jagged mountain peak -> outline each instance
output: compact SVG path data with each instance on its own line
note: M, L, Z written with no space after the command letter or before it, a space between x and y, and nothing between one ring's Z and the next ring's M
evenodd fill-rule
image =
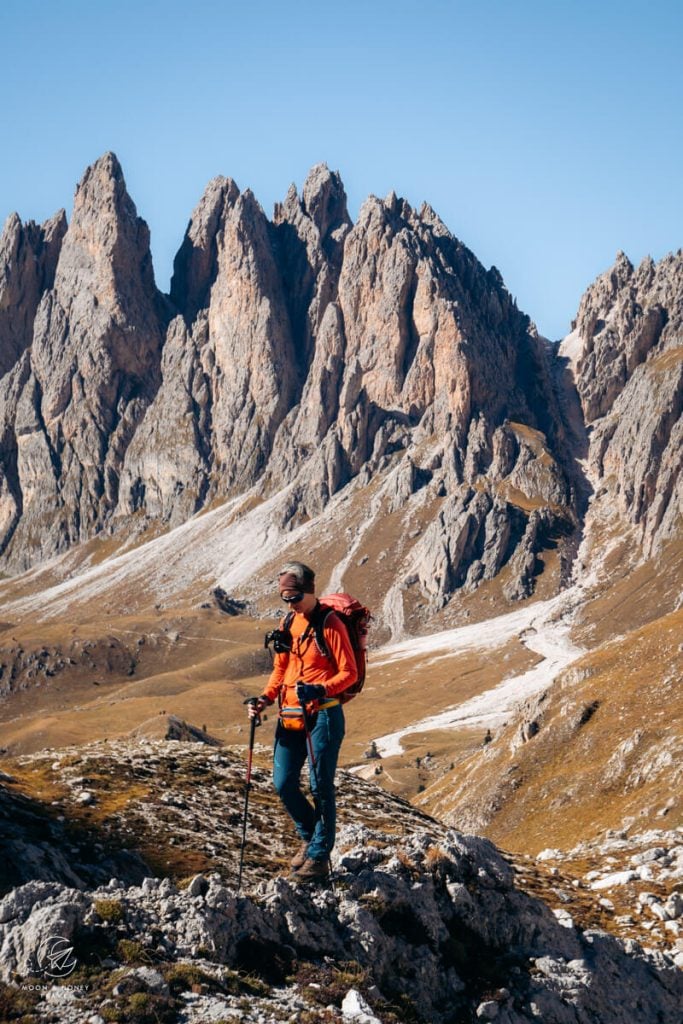
M185 316L189 324L193 321L198 311L208 304L209 295L217 270L217 235L223 222L227 208L233 207L241 192L232 178L217 176L210 180L191 216L183 241L174 261L174 269L170 291L171 298L175 305Z
M615 266L622 267L626 269L630 268L631 272L633 269L633 265L629 259L624 251L620 249L617 251L615 259Z
M326 263L336 266L340 263L343 241L352 223L348 213L346 192L339 172L332 172L324 162L313 166L307 174L300 197L295 184L291 184L284 201L274 205L273 223L279 231L279 247L287 265L282 267L285 278L290 270L294 276L306 271L301 262L301 254L296 249L305 249L307 262L317 264L317 269Z
M108 152L88 167L76 188L71 224L67 244L71 246L84 243L94 247L82 261L86 265L93 260L124 260L130 257L130 245L143 251L149 249L149 233L146 223L138 217L136 207L127 190L122 168L115 154Z
M683 326L683 258L680 253L668 255L656 263L647 257L636 269L622 252L613 267L598 277L583 296L573 330L559 350L570 358L585 423L591 426L588 463L594 479L602 482L601 492L636 529L636 535L649 555L680 531L683 480L680 467L681 415L683 408L683 362L680 357Z
M31 220L24 224L16 212L7 217L0 240L0 378L12 368L31 344L35 318L42 295L53 286L58 258L67 229L66 215L63 209L39 226Z
M113 179L123 181L124 177L122 166L118 158L114 152L110 150L104 153L87 167L82 177L80 185L83 186L90 178L101 174L112 178Z
M76 188L74 199L72 222L92 221L93 229L99 219L100 225L100 238L104 239L108 230L108 226L112 221L137 222L137 211L134 203L128 192L122 167L114 153L108 152L93 163L86 169Z
M50 240L65 233L68 227L66 211L64 208L61 208L52 215L52 216L42 223L41 227L46 239Z
M321 514L339 489L404 466L389 501L392 510L407 508L428 477L449 508L432 543L421 542L418 577L424 582L440 561L438 600L443 601L467 579L475 586L480 573L499 572L522 543L525 584L510 588L518 596L531 592L535 553L562 518L564 531L577 520L572 464L549 351L513 300L496 268L487 271L426 203L417 210L393 191L384 200L370 195L352 226L341 176L321 162L309 170L300 196L293 186L269 223L253 192L220 175L209 182L193 213L175 263L170 299L185 323L172 320L153 284L148 232L127 192L119 161L109 152L88 168L78 188L73 219L61 247L54 288L43 289L35 337L24 329L22 346L30 347L37 409L30 432L50 435L47 451L60 502L73 491L64 488L67 407L78 408L81 392L95 422L96 479L107 479L108 500L78 514L63 543L104 528L120 529L132 511L177 524L215 499L232 498L255 486L264 497L278 493L285 479L295 487L297 509L282 512L282 525ZM606 303L627 311L623 288L648 288L653 295L646 316L649 333L663 328L667 296L675 291L675 263L635 271L621 255L614 267L587 292L576 328L583 338L578 385L587 418L594 414L589 353L602 345L597 308ZM8 425L13 502L13 523L21 506L20 450ZM412 447L439 438L437 469L404 454ZM90 395L85 353L104 360L98 395ZM484 549L500 529L507 539L482 571ZM614 402L618 384L597 402ZM461 539L456 545L448 537L458 522ZM118 426L129 401L131 419ZM23 551L21 565L37 556ZM15 344L9 363L24 349Z
M316 224L323 239L330 231L349 221L346 192L339 171L331 172L326 163L318 163L311 168L305 180L302 191L303 210Z
M0 236L0 248L8 249L13 239L17 237L22 228L22 220L17 212L13 211L7 217L4 223L2 233Z

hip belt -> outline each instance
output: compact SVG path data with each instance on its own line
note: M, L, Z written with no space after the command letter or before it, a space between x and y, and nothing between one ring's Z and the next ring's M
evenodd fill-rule
M303 711L300 706L284 706L279 709L279 720L284 728L290 730L303 730L305 726ZM337 705L341 702L338 699L332 698L322 702L315 711L308 718L314 718L318 711L323 710Z

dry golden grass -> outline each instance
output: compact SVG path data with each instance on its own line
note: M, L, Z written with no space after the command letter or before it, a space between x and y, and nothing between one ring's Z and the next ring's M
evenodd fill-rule
M270 667L263 648L263 633L276 623L273 618L230 617L196 605L208 596L207 582L188 583L186 595L176 595L174 608L153 610L154 595L140 595L140 612L126 616L118 612L128 599L119 585L99 602L74 606L69 620L0 624L0 647L36 650L45 644L64 648L76 640L96 643L95 668L79 666L13 694L0 707L4 746L16 753L129 735L163 736L168 713L202 727L226 743L245 743L247 730L243 698L262 691ZM595 784L590 763L577 761L573 746L566 747L571 768L543 753L542 733L519 754L504 756L481 748L482 730L459 730L415 732L406 739L404 755L381 761L382 774L375 776L373 761L366 766L372 779L397 794L412 798L424 788L433 808L463 806L454 794L462 775L472 779L471 802L478 800L497 828L521 849L533 846L533 815L528 818L527 790L556 813L559 830L569 797L580 782L588 788ZM347 736L341 754L341 765L360 764L371 740L460 703L531 667L539 659L516 640L494 651L475 651L444 659L416 658L389 665L373 664L372 651L366 691L346 708ZM380 483L379 477L344 503L344 524L350 537L361 536L345 575L345 586L373 608L379 608L414 540L409 534L427 528L443 499L419 500L392 514L384 502L370 521L368 515ZM668 548L665 560L630 571L625 547L615 547L606 567L613 581L587 607L574 639L587 646L600 645L617 632L639 629L672 598L683 567L683 544ZM495 580L485 582L472 594L458 593L446 608L432 615L415 587L403 591L406 630L420 634L483 620L511 609L502 592L511 570L506 566ZM257 611L272 614L279 606L273 580L284 559L298 556L316 566L321 587L339 561L340 532L324 524L309 551L292 544L261 570L253 582L266 584L272 594L257 602ZM549 549L539 558L543 565L532 602L555 594L560 572L560 549ZM106 561L118 548L110 538L95 539L67 556L72 572L87 562ZM132 677L105 667L106 640L113 636L136 656ZM50 567L12 583L13 596L58 580ZM512 426L543 461L544 435L517 424ZM603 801L595 821L616 821L628 800ZM614 691L620 665L628 664L620 656L605 681L606 692ZM258 735L263 745L272 742L274 714ZM607 718L603 706L581 733L592 737L595 724ZM632 798L629 813L639 813L639 801L649 797L645 786ZM375 646L390 638L377 628L371 638ZM132 532L127 545L143 543L147 535ZM515 775L500 785L500 775L515 766ZM523 507L534 498L514 494ZM230 513L243 514L251 498ZM636 688L626 698L638 707ZM615 724L616 734L630 723ZM537 834L546 832L541 818Z
M683 541L675 540L666 545L658 557L631 569L630 562L633 556L633 540L626 537L615 545L605 561L605 569L610 581L609 587L603 588L583 608L574 631L577 642L585 647L595 647L620 634L636 629L674 607L679 596L683 577ZM607 534L601 541L615 540Z
M0 704L0 720L3 724L3 743L14 754L123 735L165 712L208 726L210 732L227 732L238 740L245 718L243 699L262 689L269 663L262 641L265 624L241 617L230 618L210 609L194 609L168 617L160 615L103 618L76 625L52 622L41 625L16 625L0 635L0 648L32 651L47 645L68 654L73 643L93 643L94 669L86 665L69 666L53 677L38 679ZM107 668L106 655L111 637L125 645L137 661L133 677Z
M58 647L85 641L104 647L109 636L126 645L137 661L132 678L100 669L76 668L15 694L0 709L5 746L15 753L133 735L164 737L169 713L201 727L226 743L245 743L247 722L243 704L245 697L262 691L270 668L269 657L263 649L263 633L275 624L275 619L231 618L214 609L190 607L131 615L103 614L102 607L91 607L69 622L20 623L0 634L0 646L19 644L28 651L46 644ZM364 693L347 707L347 738L342 749L341 765L359 763L372 739L471 697L534 664L538 658L516 641L495 652L482 651L426 662L416 659L387 666L373 665L371 652L369 677ZM374 779L393 792L410 798L480 741L479 734L446 732L437 736L427 733L409 738L406 755L386 762L386 775ZM373 557L377 561L382 545L404 544L402 516L385 516L386 530L368 535L376 544ZM371 567L377 590L367 601L376 606L396 567L389 556ZM333 555L321 538L321 549L311 557L322 579L333 566ZM350 571L350 583L362 596L367 563ZM359 503L348 513L354 528L362 521L367 509ZM429 751L435 756L431 770L417 768L414 761ZM259 735L262 743L271 744L274 714ZM492 613L486 596L480 598L478 612L483 618ZM274 577L282 559L263 570ZM375 645L383 638L376 631L371 640ZM276 594L268 607L277 609ZM432 629L443 626L435 619ZM361 561L365 548L357 549Z
M454 775L445 777L418 801L426 809L455 822L486 817L485 834L509 850L534 854L545 847L571 848L580 838L591 838L631 820L640 827L675 827L683 822L683 795L675 780L680 778L681 723L683 719L680 638L683 634L683 610L677 611L587 654L562 676L551 690L539 733L526 743L510 745L516 734L508 728L489 746L461 764ZM667 751L673 752L673 763L668 763Z

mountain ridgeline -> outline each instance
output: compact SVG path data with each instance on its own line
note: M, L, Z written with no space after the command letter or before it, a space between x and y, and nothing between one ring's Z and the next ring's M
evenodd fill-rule
M0 239L0 571L16 574L102 532L122 535L154 523L175 526L217 501L253 492L258 500L288 491L273 514L283 532L320 515L341 489L385 478L385 513L401 511L418 493L427 517L412 541L407 564L431 608L442 608L458 588L473 590L505 569L505 594L510 600L531 594L544 549L559 546L566 571L592 489L602 492L614 514L633 525L647 554L662 545L677 529L682 501L680 453L683 376L680 341L683 316L683 253L633 267L622 253L583 298L573 331L559 349L542 338L511 297L495 267L487 271L426 204L416 211L395 195L368 198L352 224L340 176L320 164L310 171L300 196L293 185L269 221L252 193L221 177L211 180L189 222L167 296L155 287L147 225L138 216L115 155L108 153L89 168L77 188L70 224L62 211L41 227L11 215Z

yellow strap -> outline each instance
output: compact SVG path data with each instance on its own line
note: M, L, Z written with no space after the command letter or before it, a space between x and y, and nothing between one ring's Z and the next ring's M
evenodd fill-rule
M333 698L325 701L319 704L319 710L326 709L330 707L338 705L341 702L337 699Z

